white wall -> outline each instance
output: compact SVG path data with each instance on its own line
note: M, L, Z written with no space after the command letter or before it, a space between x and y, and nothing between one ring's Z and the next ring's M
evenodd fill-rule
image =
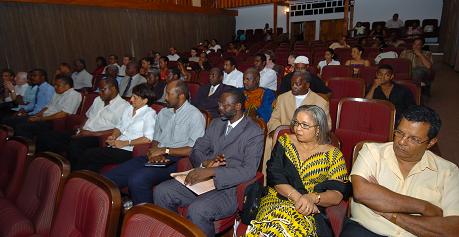
M366 21L370 22L377 21L386 21L390 19L394 13L398 13L401 20L421 19L421 23L423 19L438 19L440 23L441 18L443 2L442 0L383 0L385 1L377 0L355 0L354 13L354 24L358 21Z
M265 4L261 5L247 7L235 8L232 10L238 10L238 16L236 16L236 30L243 29L241 30L250 29L255 29L259 28L263 30L265 23L269 23L270 27L273 28L273 4ZM284 6L278 6L277 27L282 27L285 33L286 31L286 16L284 11L286 7Z

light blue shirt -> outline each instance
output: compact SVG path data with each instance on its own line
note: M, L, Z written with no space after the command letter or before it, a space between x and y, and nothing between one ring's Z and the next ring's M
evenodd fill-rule
M37 90L38 90L36 94L36 103L35 103L32 111L27 114L31 115L34 115L38 113L50 103L55 93L55 90L53 86L46 82L43 82L43 83L39 85Z
M36 101L36 95L38 87L39 86L31 86L29 85L26 89L23 99L24 105L19 105L18 107L11 109L17 111L23 109L27 112L28 112L32 111L35 105Z

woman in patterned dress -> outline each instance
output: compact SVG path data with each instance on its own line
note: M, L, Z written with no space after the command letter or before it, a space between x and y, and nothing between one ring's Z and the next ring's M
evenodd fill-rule
M267 174L268 190L266 195L262 198L256 219L251 221L246 233L249 237L267 236L271 237L278 236L318 236L315 216L325 212L323 208L339 204L343 197L347 198L350 187L345 163L342 154L338 148L329 145L328 125L325 113L320 107L313 105L303 105L296 110L291 123L294 134L285 134L279 138L272 152L271 158L267 164ZM333 188L326 190L315 191L319 184L325 183L325 181L335 183L340 188Z

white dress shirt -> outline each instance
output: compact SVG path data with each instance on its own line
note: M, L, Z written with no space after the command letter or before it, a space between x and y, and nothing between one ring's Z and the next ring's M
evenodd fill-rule
M120 67L118 75L120 76L124 76L122 77L126 76L126 65L122 64L124 65L120 65L122 66Z
M78 90L79 89L87 87L92 87L92 80L93 76L88 72L87 73L86 69L81 70L83 71L78 72L74 72L71 76L73 80L73 84L74 84L73 88Z
M231 123L228 119L228 124L225 131L225 134L228 135L230 131L228 131L229 127L230 126L231 126L231 130L235 128L242 120L244 117L243 115L242 117L233 123Z
M134 109L132 106L128 106L125 110L122 116L120 123L115 127L122 133L116 140L126 141L130 141L134 140L138 138L144 137L152 141L153 139L156 120L156 113L153 109L146 105L136 110L135 115L133 115ZM134 147L130 146L125 146L127 147L120 148L128 151L132 151Z
M166 57L170 60L168 61L179 61L177 60L181 57L177 54L173 54L175 55L169 55Z
M55 93L51 101L46 107L47 108L42 115L46 116L50 116L59 112L64 112L68 114L76 114L77 111L81 103L82 99L82 97L80 93L76 91L72 88L71 88L64 92L65 93L59 94Z
M148 82L147 81L144 77L139 74L137 74L133 76L131 80L132 80L129 88L128 89L127 93L125 96L127 97L131 97L132 95L132 89L137 85L144 83ZM119 85L119 94L122 96L124 96L123 94L125 90L129 83L129 76L127 76L126 75Z
M260 70L260 85L258 86L265 88L273 90L273 91L277 91L277 75L275 71L271 69L265 67L261 72Z
M213 86L210 87L208 96L209 96L213 95L218 88L220 84Z
M88 119L83 127L84 130L95 132L108 130L113 128L120 123L123 113L130 105L127 101L123 99L118 95L110 101L108 105L105 105L104 101L99 97L96 98L93 103L89 109L86 113L86 116Z
M309 89L308 92L306 94L302 95L296 95L295 98L296 108L300 107L307 96L309 92Z
M223 84L229 85L238 88L243 88L243 73L236 69L228 73L224 72L224 75Z

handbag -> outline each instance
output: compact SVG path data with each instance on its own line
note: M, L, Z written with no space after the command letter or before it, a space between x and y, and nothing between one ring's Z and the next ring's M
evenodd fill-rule
M259 208L261 199L265 194L265 189L260 183L256 182L255 182L246 187L244 195L243 208L240 214L240 218L242 223L249 225L251 220L255 219Z

